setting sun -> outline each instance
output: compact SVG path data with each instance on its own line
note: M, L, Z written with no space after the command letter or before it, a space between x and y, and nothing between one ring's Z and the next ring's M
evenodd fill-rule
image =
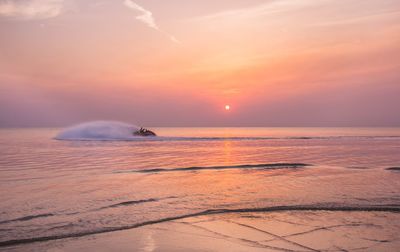
M230 110L230 105L225 105L225 110Z

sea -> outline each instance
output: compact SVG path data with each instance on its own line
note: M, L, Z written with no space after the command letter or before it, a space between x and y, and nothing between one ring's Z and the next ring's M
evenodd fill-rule
M149 128L158 134L154 137L133 136L132 132L138 128L133 125L114 122L92 122L68 128L18 128L0 129L0 250L33 243L123 230L185 217L227 212L323 209L323 210L400 211L400 128L284 128L280 127L222 128Z

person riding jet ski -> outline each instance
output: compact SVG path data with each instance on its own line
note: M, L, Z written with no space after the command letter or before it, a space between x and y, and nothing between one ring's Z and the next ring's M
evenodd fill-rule
M142 127L137 131L133 132L133 135L138 136L156 136L156 134L152 131Z

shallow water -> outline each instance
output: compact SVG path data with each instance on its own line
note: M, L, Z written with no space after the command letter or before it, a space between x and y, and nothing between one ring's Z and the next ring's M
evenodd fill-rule
M61 129L0 129L0 247L43 239L48 240L64 237L79 236L128 228L151 221L194 214L217 209L246 210L269 209L276 207L314 209L318 208L333 209L400 211L400 171L385 169L400 166L400 128L165 128L155 128L160 137L125 139L130 141L61 141L54 138Z

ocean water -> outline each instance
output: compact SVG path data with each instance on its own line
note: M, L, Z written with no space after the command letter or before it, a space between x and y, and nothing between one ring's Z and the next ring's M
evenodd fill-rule
M293 210L353 210L400 211L400 170L400 140L400 128L153 128L159 136L150 138L132 137L126 129L133 126L102 123L99 127L67 130L59 129L0 129L0 249L31 242L81 236L130 228L180 217L222 212Z

